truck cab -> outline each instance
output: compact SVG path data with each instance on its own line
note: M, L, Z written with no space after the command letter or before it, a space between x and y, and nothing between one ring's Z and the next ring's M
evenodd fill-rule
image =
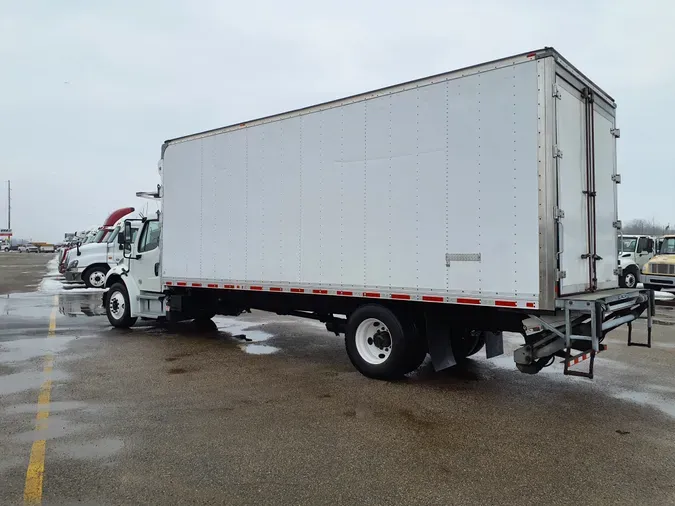
M133 325L138 316L157 318L162 317L165 313L160 274L160 255L161 221L158 217L153 219L125 220L124 229L117 235L117 241L123 252L123 259L106 274L105 285L109 289L104 296L104 306L111 324L123 327Z
M658 291L666 289L675 289L675 235L663 236L662 241L658 254L645 263L642 269L642 277L645 287Z
M619 238L618 250L621 273L619 276L619 283L622 288L635 288L641 280L640 273L645 264L655 255L655 238L650 236L642 235L624 235Z

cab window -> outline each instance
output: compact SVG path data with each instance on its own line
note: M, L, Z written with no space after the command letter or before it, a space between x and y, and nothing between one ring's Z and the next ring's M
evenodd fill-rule
M143 230L142 235L140 242L138 251L139 253L144 252L151 251L159 246L160 237L160 233L161 229L158 221L149 221Z

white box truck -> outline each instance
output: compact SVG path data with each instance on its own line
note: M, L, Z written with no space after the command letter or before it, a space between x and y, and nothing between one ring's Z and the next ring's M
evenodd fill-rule
M159 168L162 181L156 192L145 196L161 199L161 217L141 223L142 229L131 242L129 233L119 235L129 258L107 274L104 302L111 325L127 328L139 317L175 320L210 317L215 314L237 315L251 308L321 320L331 332L344 333L349 357L357 370L373 378L396 378L418 367L428 352L436 369L448 368L485 347L488 358L503 353L502 331L520 332L525 344L514 353L520 371L534 374L560 356L565 360L565 373L592 376L592 363L608 331L647 313L650 345L653 293L648 290L618 288L617 215L616 129L614 100L552 49L547 48L302 109L169 140L162 147ZM588 372L571 367L589 357Z

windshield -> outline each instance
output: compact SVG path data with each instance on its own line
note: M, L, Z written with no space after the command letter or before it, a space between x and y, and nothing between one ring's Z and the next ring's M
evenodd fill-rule
M110 233L106 238L106 243L111 243L115 241L121 227L117 226L116 226Z
M94 242L97 243L101 241L106 233L107 233L107 229L100 229L94 236L92 241L90 242Z
M660 249L660 254L675 254L675 237L671 237L664 239Z
M637 244L637 237L628 237L624 236L623 238L619 238L619 251L626 252L635 252Z

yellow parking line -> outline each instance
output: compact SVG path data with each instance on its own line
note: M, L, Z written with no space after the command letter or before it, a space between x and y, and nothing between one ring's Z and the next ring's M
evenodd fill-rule
M43 483L46 443L46 439L37 439L32 446L26 476L24 492L24 504L41 504ZM53 367L53 355L49 352L44 358L43 374L45 378L41 386L38 398L38 402L35 429L38 433L47 429L49 412L52 381L51 374ZM53 298L53 308L50 316L48 337L54 337L56 328L56 319L58 304L58 295Z

